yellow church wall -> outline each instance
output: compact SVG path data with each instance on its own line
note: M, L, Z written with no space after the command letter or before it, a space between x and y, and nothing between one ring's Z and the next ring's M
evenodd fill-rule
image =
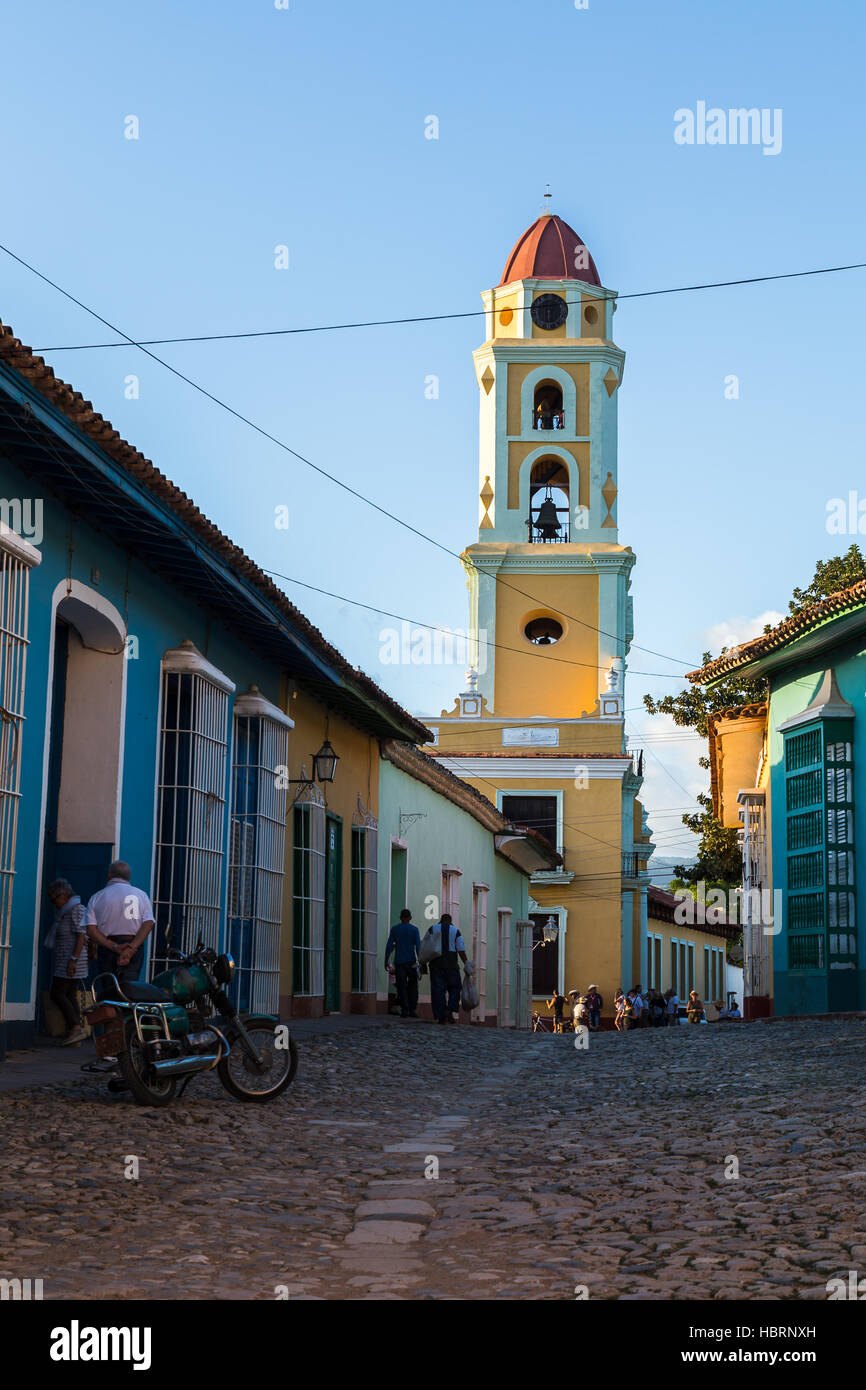
M476 720L452 719L445 715L438 719L431 717L427 721L428 727L439 728L438 745L425 745L425 752L450 754L488 752L514 756L516 749L503 743L503 732L514 724L496 718L495 713L484 721ZM564 718L558 722L554 718L548 725L532 721L536 727L557 729L558 738L555 748L556 753L602 754L619 754L622 749L623 724L619 721L595 724L580 720L570 723Z
M590 436L590 414L589 410L590 388L590 363L568 363L550 362L550 366L572 378L577 391L577 417L575 433L581 436ZM507 430L509 437L522 434L521 419L521 394L523 383L528 374L537 370L542 364L536 360L525 363L508 363Z
M621 782L617 779L591 780L588 786L578 790L572 780L533 782L528 777L509 784L504 778L496 784L504 791L563 791L562 846L565 870L574 875L571 881L555 883L532 880L529 891L542 911L564 908L567 912L565 937L564 988L585 990L594 982L605 1000L603 1016L611 1017L614 992L621 983Z
M596 575L520 574L515 582L522 593L500 584L497 597L494 708L503 708L511 716L551 715L578 717L595 709L599 682L596 628L568 619L562 612L593 615L598 612L598 580ZM532 618L552 613L563 627L563 636L552 646L534 646L524 635L525 624Z
M502 293L494 290L494 338L516 338L521 336L521 314L518 309L520 290L517 288L511 291Z

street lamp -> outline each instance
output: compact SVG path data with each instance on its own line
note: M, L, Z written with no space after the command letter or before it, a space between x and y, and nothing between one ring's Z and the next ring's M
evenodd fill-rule
M328 739L326 739L319 751L313 757L314 774L318 781L324 783L333 783L337 764L339 759Z
M323 783L333 783L337 764L340 759L327 738L317 753L312 755L313 771L313 778L303 777L296 779L288 779L288 785L314 786L316 781Z
M542 939L534 943L532 947L533 951L539 947L545 946L549 944L554 944L558 938L559 925L556 919L551 914L542 929Z

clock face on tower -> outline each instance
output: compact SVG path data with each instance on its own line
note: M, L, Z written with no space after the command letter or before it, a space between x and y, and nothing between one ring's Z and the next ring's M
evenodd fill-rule
M530 309L531 317L534 324L542 330L549 331L556 329L566 321L568 310L567 302L558 295L550 293L541 295L534 300Z

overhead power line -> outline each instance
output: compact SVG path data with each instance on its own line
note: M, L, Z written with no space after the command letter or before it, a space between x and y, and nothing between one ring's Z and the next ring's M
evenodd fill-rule
M6 246L0 243L1 250L41 280L112 331L121 334L129 346L133 346L230 415L276 446L369 507L451 558L462 560L461 555L373 500L296 450L279 438L137 341ZM623 645L623 639L563 610L547 605L552 613L565 618ZM478 573L537 604L538 598L501 578L499 574L491 575L482 568L469 561ZM633 648L686 667L699 665L696 661L677 658L633 643Z
M302 580L265 568L264 573L310 591L394 620L409 624L414 627L444 634L453 638L458 635L449 628L412 619L329 590ZM513 648L484 638L484 646L487 648L506 651L531 657L538 657L535 650ZM598 670L607 670L607 667L562 657L549 656L545 659L557 663ZM676 673L666 673L634 671L630 674L679 680L683 677ZM434 723L439 720L433 716L429 716Z
M287 336L455 320L484 316L487 309L441 314L417 315L386 319L351 321L329 324L274 329L191 335L137 340L135 345L141 347ZM599 300L623 301L731 287L844 272L866 267L865 262L800 271L749 277L719 282L710 282L629 293L597 296ZM98 350L130 346L130 340L125 337L112 342L55 345L34 349L41 354L45 352Z

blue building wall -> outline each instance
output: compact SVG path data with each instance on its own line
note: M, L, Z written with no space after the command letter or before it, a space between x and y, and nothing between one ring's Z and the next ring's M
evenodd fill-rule
M42 563L30 572L30 611L19 820L7 993L8 1043L25 1041L31 1032L35 1000L34 935L42 888L39 865L43 833L43 796L53 623L52 605L55 588L69 577L96 591L126 617L128 634L137 638L138 657L127 660L120 832L115 854L131 862L134 882L152 892L157 747L161 657L189 638L207 659L234 682L238 696L254 683L272 703L279 704L280 672L277 666L253 650L174 586L166 582L123 549L123 538L98 531L55 499L43 497ZM33 481L6 460L0 458L0 495L5 498L32 498ZM225 831L227 835L229 789L227 771Z
M866 652L860 650L862 638L834 648L806 662L795 664L772 676L769 715L769 745L771 797L770 833L773 886L783 892L782 931L773 939L774 1012L778 1015L821 1013L866 1008L866 932L863 927L866 898L857 881L866 871ZM855 717L846 721L853 744L854 774L855 891L858 952L855 970L833 967L828 951L823 970L789 970L789 899L787 883L786 800L784 738L778 726L808 708L821 685L826 670L833 667L841 695L854 707Z

